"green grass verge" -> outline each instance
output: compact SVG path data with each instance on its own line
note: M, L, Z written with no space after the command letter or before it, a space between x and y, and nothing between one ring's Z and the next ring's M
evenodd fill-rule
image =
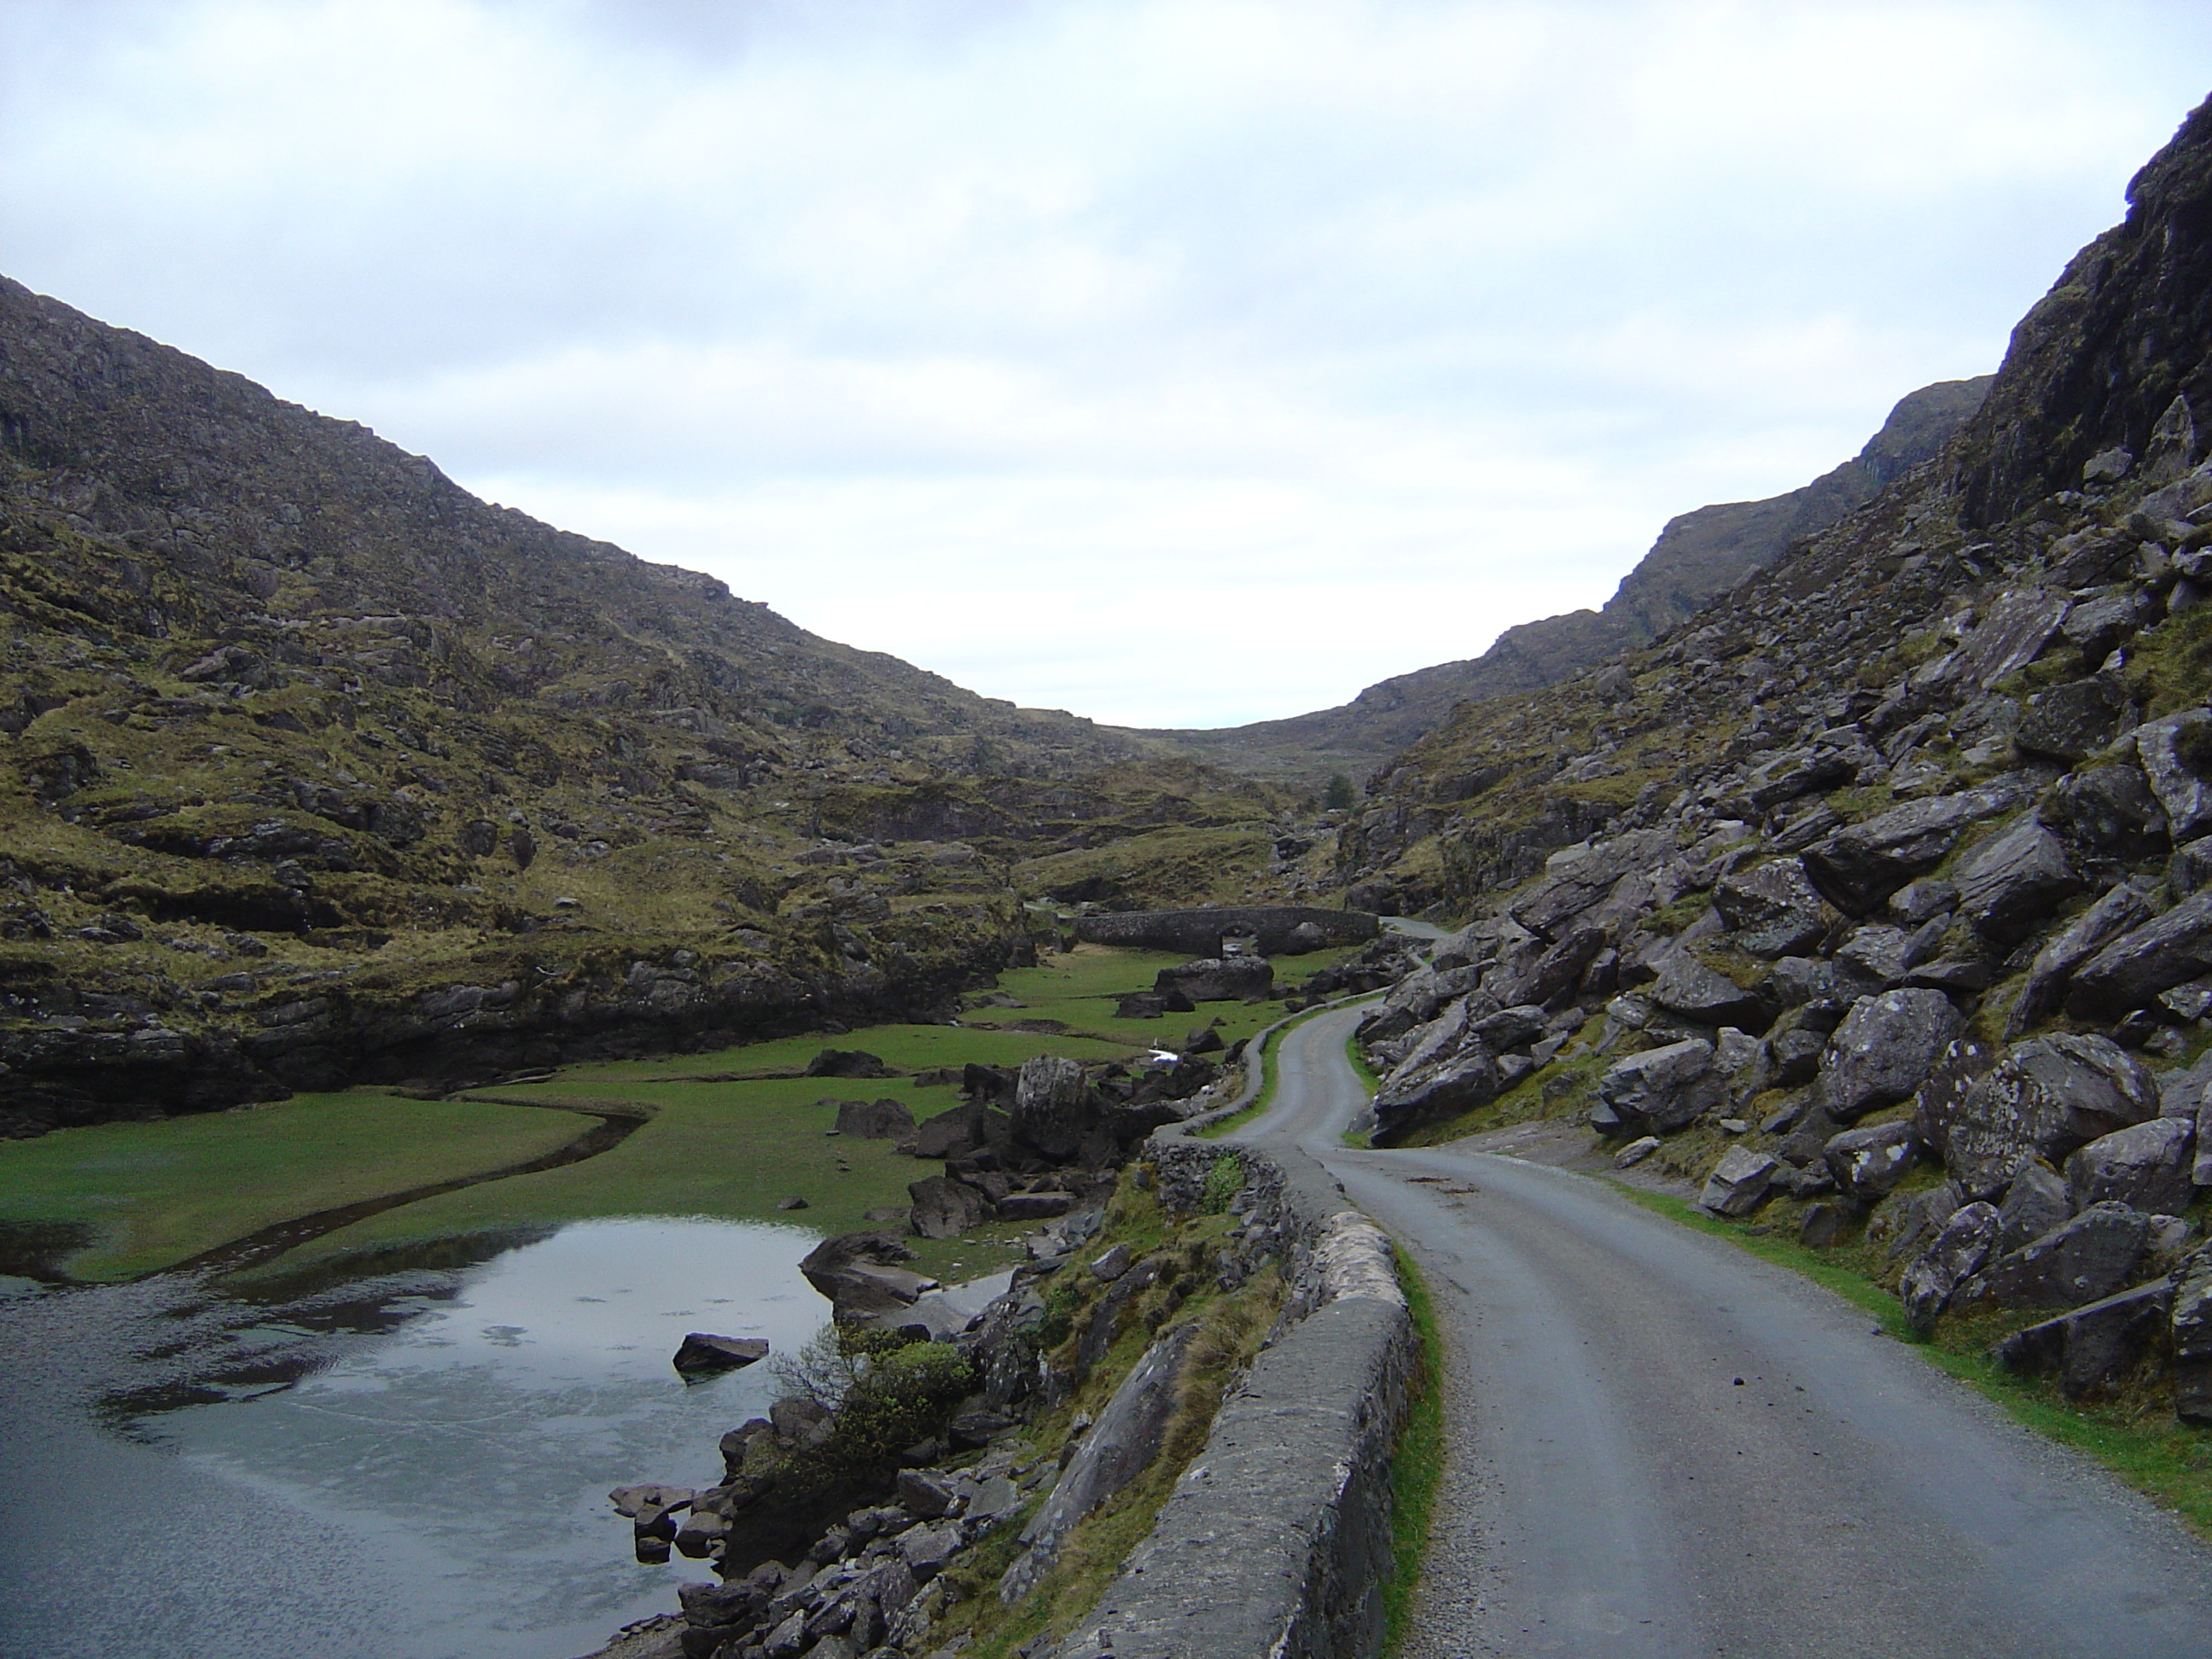
M96 1241L67 1265L76 1278L122 1279L175 1262L278 1221L427 1184L526 1162L555 1150L592 1127L589 1119L523 1106L411 1100L363 1091L299 1096L277 1104L155 1123L115 1123L58 1130L30 1140L0 1142L0 1212L13 1222L88 1224Z
M2100 1462L2129 1484L2177 1513L2201 1534L2212 1535L2212 1435L2180 1425L2172 1416L2171 1382L2130 1389L2106 1402L2078 1404L2066 1401L2053 1382L2015 1376L1990 1357L1990 1343L2018 1317L2001 1313L1941 1321L1934 1335L1923 1337L1906 1326L1899 1300L1845 1261L1832 1260L1777 1234L1756 1231L1759 1223L1724 1221L1705 1214L1680 1198L1613 1183L1627 1198L1681 1224L1726 1239L1761 1259L1790 1269L1834 1291L1878 1321L1887 1334L1917 1347L1933 1364L1973 1388L2028 1426Z
M1404 1248L1394 1245L1398 1273L1419 1344L1413 1395L1394 1450L1391 1468L1392 1516L1392 1566L1383 1589L1386 1626L1384 1653L1390 1659L1401 1652L1408 1627L1412 1604L1429 1545L1446 1455L1442 1371L1443 1352L1430 1291Z

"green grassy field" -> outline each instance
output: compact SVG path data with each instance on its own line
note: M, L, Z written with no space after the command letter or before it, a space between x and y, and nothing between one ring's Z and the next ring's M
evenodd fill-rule
M726 1073L799 1069L825 1046L868 1050L905 1073L976 1062L1011 1066L1044 1053L1089 1061L1127 1058L1153 1046L1180 1048L1191 1030L1218 1019L1225 1042L1252 1034L1280 1015L1280 1004L1210 1003L1198 1013L1145 1021L1115 1018L1116 995L1147 988L1176 956L1085 946L1001 976L1000 988L1024 1006L975 1008L959 1026L890 1024L836 1036L812 1034L707 1054L566 1068L550 1082L498 1091L501 1101L411 1102L371 1091L299 1097L268 1107L151 1123L110 1124L0 1145L0 1221L88 1224L97 1242L66 1265L77 1278L120 1279L168 1265L279 1220L527 1161L568 1142L586 1127L572 1111L532 1108L617 1102L650 1111L650 1120L615 1149L583 1163L492 1182L396 1207L300 1247L283 1263L518 1224L636 1213L797 1221L830 1234L870 1225L866 1212L907 1203L907 1184L937 1168L896 1155L888 1143L829 1136L837 1099L896 1097L920 1121L959 1103L952 1086L915 1087L911 1079L708 1080ZM1003 1258L1003 1229L983 1229L957 1240L920 1243L930 1271L983 1269ZM1297 959L1298 977L1345 954L1334 951ZM1004 1029L1023 1021L1057 1022L1061 1032ZM794 1215L775 1206L794 1195L809 1206Z
M97 1229L97 1242L68 1265L75 1277L116 1280L166 1266L275 1222L410 1188L525 1162L552 1151L591 1128L590 1119L521 1107L407 1100L369 1091L301 1096L275 1105L155 1123L118 1123L57 1131L34 1139L0 1143L0 1216L10 1221L87 1223Z

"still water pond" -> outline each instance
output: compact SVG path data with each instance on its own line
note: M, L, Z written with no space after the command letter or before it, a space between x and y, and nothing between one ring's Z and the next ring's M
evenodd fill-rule
M708 1576L706 1563L641 1567L605 1495L611 1486L645 1479L704 1486L718 1476L720 1434L764 1409L775 1386L765 1365L686 1386L670 1361L687 1330L758 1336L787 1353L822 1326L827 1307L796 1270L817 1236L795 1227L642 1218L574 1224L521 1240L453 1242L341 1278L298 1279L248 1301L215 1297L179 1276L111 1287L40 1290L17 1280L0 1306L0 1656L198 1659L567 1659L595 1648L623 1621L672 1608L675 1581Z

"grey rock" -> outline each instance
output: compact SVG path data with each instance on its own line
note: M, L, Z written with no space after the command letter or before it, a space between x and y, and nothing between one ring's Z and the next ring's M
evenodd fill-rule
M1932 1328L1958 1285L1981 1270L1995 1247L2002 1229L1997 1209L1985 1201L1965 1205L1953 1213L1929 1246L1908 1265L1900 1280L1899 1292L1909 1326L1923 1332Z
M1750 1213L1763 1201L1780 1164L1771 1156L1735 1146L1724 1152L1710 1174L1698 1198L1700 1206L1720 1216L1735 1217Z
M2134 1009L2148 1006L2162 992L2212 972L2212 889L2192 895L2154 920L2127 932L2104 946L2075 970L2064 997L2065 1010L2075 1018L2091 1020L2115 1019Z
M1133 1259L1130 1246L1126 1242L1118 1243L1088 1264L1089 1269L1094 1277L1102 1282L1111 1283L1121 1277L1129 1268Z
M2038 1158L2056 1164L2088 1141L2158 1115L2159 1097L2154 1081L2142 1063L2105 1037L2062 1035L2017 1043L1968 1091L1950 1127L1946 1161L1953 1177L1974 1198L2000 1194L2021 1168Z
M2122 763L2084 767L2067 775L2054 787L2042 808L2047 821L2068 841L2095 856L2128 860L2153 856L2168 843L2169 835L2165 811L2137 765Z
M1957 887L1950 882L1931 878L1923 878L1907 884L1890 896L1886 906L1891 915L1901 924L1916 928L1937 917L1956 910L1960 896Z
M1614 1063L1600 1079L1597 1091L1601 1106L1610 1109L1619 1125L1664 1133L1677 1130L1723 1103L1726 1088L1714 1068L1714 1045L1694 1037L1632 1055Z
M2068 595L2049 590L2029 588L2008 591L1989 607L1983 620L1962 649L1964 672L1984 690L2037 659L2063 622L2073 605Z
M1566 855L1554 854L1543 876L1512 902L1508 910L1514 920L1547 939L1559 939L1565 923L1600 903L1623 877L1673 860L1678 852L1672 836L1661 830L1642 830L1609 838Z
M1735 944L1747 953L1768 959L1812 951L1838 919L1836 912L1818 895L1798 858L1774 859L1726 874L1714 886L1713 905L1735 933Z
M675 1369L687 1376L715 1374L755 1364L768 1354L769 1344L764 1340L754 1338L734 1338L703 1333L687 1334L672 1359Z
M1823 1160L1839 1188L1862 1200L1875 1200L1892 1191L1910 1170L1921 1146L1911 1122L1899 1121L1844 1131L1829 1139L1823 1150Z
M2179 844L2212 830L2212 787L2197 770L2208 750L2212 750L2212 710L2200 708L2184 711L2143 725L2134 733L2136 755L2151 789L2166 813L2170 836Z
M912 1468L899 1470L894 1484L898 1504L918 1519L931 1520L947 1515L956 1505L956 1492L951 1480L941 1470L926 1468Z
M1389 1145L1418 1124L1486 1103L1501 1091L1504 1080L1496 1057L1478 1043L1432 1059L1412 1054L1384 1079L1373 1103L1375 1124L1372 1138L1376 1145Z
M870 1139L901 1139L912 1133L916 1127L910 1111L903 1103L884 1097L872 1103L840 1100L835 1126L838 1134Z
M1544 1034L1547 1026L1545 1011L1540 1006L1525 1005L1506 1008L1468 1023L1468 1036L1494 1053L1522 1048Z
M2023 1166L2009 1183L1999 1210L2001 1230L1998 1248L2001 1254L2019 1249L2065 1224L2075 1212L2066 1181L2045 1164L2036 1162Z
M1900 988L1859 1001L1834 1032L1825 1050L1819 1086L1821 1108L1836 1121L1845 1124L1871 1110L1903 1101L1918 1089L1964 1028L1964 1021L1946 996L1932 990Z
M1220 958L1202 958L1160 970L1156 976L1155 993L1165 997L1176 993L1194 1002L1265 999L1273 988L1273 969L1267 959L1257 957L1231 957Z
M1912 1097L1911 1121L1922 1142L1940 1158L1948 1156L1950 1127L1972 1085L1996 1063L1997 1053L1975 1038L1961 1036L1948 1044Z
M957 1237L991 1218L992 1204L988 1195L974 1188L944 1176L932 1176L908 1184L911 1204L908 1224L915 1236L934 1239Z
M1645 1135L1632 1141L1620 1148L1614 1155L1613 1164L1616 1169L1626 1169L1641 1162L1660 1148L1662 1143L1656 1136Z
M1156 1341L1121 1383L1060 1475L1049 1495L1021 1531L1024 1551L1002 1575L998 1591L1002 1601L1011 1605L1032 1588L1056 1558L1060 1544L1075 1524L1142 1474L1158 1455L1178 1399L1177 1385L1197 1325L1186 1322Z
M835 1237L815 1247L800 1263L801 1273L819 1293L829 1298L841 1316L854 1318L895 1311L911 1304L921 1293L937 1287L936 1280L908 1271L896 1264L914 1259L915 1252L886 1232L864 1232Z
M2170 1312L2170 1329L2174 1363L2177 1414L2183 1422L2199 1426L2212 1425L2212 1249L2201 1249L2182 1264L2174 1276L2174 1293Z
M895 1542L901 1559L918 1581L934 1577L957 1554L963 1543L962 1529L957 1522L947 1522L933 1526L916 1526L902 1534Z
M2057 1012L2075 970L2111 943L2151 917L2155 908L2148 896L2130 884L2113 887L2057 933L2036 953L2025 986L2008 1023L2008 1036L2017 1037Z
M2100 1137L2075 1152L2065 1164L2067 1186L2073 1207L2079 1212L2108 1200L2150 1214L2179 1215L2196 1195L2191 1176L2196 1128L2192 1119L2160 1116Z
M2016 777L2005 777L1967 791L1909 803L1831 834L1803 853L1803 865L1814 886L1841 909L1854 915L1866 914L1913 878L1929 873L1948 855L1970 824L2002 815L2025 799L2026 783Z
M1754 992L1747 991L1700 961L1688 951L1678 945L1665 951L1657 963L1657 977L1643 993L1652 1003L1698 1024L1710 1025L1734 1024L1763 1029L1771 1021L1771 1011Z
M2014 739L2023 750L2072 763L2084 758L2112 743L2127 711L2124 701L2107 681L2094 678L2053 687L2032 697Z
M1064 1159L1074 1156L1098 1121L1098 1109L1087 1085L1081 1065L1073 1060L1054 1056L1036 1056L1024 1062L1020 1071L1012 1115L1014 1129L1022 1139L1049 1157Z
M2075 603L2061 628L2061 634L2081 653L2085 665L2100 664L2155 617L2155 604L2150 596L2130 586Z
M1954 872L1962 913L1983 937L2001 946L2010 947L2035 929L2062 902L2081 890L2082 884L2059 838L2031 813L1968 854Z
M1846 1205L1818 1200L1808 1206L1801 1220L1799 1243L1807 1248L1826 1249L1838 1243L1848 1231L1851 1218L1851 1211Z
M1914 936L1901 929L1880 923L1856 927L1834 952L1833 962L1863 986L1877 989L1892 988L1899 982L1910 966L1909 955Z
M2165 1279L2105 1297L2058 1317L2027 1327L2002 1339L1996 1346L1996 1358L2012 1371L2032 1376L2057 1373L2064 1395L2076 1401L2094 1396L2124 1378L2169 1324L2176 1298L2172 1281Z
M2005 1305L2075 1307L2107 1297L2125 1285L2142 1258L2148 1243L2149 1217L2115 1202L2094 1206L2026 1246L1996 1258L1985 1271L1987 1293Z
M1893 1192L1879 1204L1869 1218L1864 1238L1869 1245L1881 1250L1886 1263L1893 1263L1917 1255L1930 1243L1966 1200L1954 1184L1948 1182L1932 1188Z

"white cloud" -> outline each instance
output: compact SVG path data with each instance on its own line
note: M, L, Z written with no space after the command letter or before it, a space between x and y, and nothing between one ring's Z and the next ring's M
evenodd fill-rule
M2212 79L2212 19L2186 3L1489 3L1171 0L631 5L514 0L18 0L0 9L0 269L382 432L488 495L656 557L705 567L819 632L902 655L997 696L1155 724L1278 717L1340 700L1382 675L1474 653L1510 623L1602 599L1673 512L1790 487L1844 459L1905 390L1993 366L2011 324L2079 244L2118 216L2120 189Z

